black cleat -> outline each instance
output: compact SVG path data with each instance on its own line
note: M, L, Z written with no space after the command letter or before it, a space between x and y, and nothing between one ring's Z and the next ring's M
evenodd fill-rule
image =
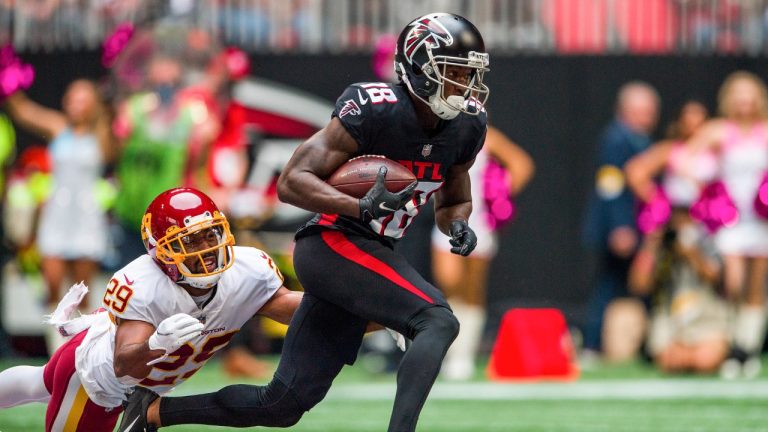
M129 394L127 401L123 403L124 413L123 411L122 420L117 430L120 432L157 432L157 426L147 424L147 411L150 404L160 396L156 393L143 387L137 386L132 393Z

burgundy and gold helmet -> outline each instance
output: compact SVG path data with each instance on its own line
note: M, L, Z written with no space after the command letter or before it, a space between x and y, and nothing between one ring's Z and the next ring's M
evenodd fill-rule
M142 221L142 239L148 252L166 275L170 277L174 282L186 284L193 287L206 289L215 286L223 272L233 265L233 247L235 242L226 218L213 201L202 192L192 188L174 188L160 194L149 204ZM192 267L199 270L194 271L184 262L191 258L198 260ZM202 243L205 247L195 247L195 243ZM198 241L199 237L205 240Z

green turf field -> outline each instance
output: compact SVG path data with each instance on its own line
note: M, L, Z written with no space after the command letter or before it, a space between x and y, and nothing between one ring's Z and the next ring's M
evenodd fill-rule
M602 432L626 431L649 432L679 432L708 431L715 432L768 431L768 364L759 380L725 382L715 378L685 377L665 377L640 363L603 368L582 374L582 378L574 383L506 384L489 383L480 378L472 382L461 384L438 382L422 413L418 431L428 432L520 432L567 431ZM357 366L345 370L336 382L327 399L305 416L299 424L287 431L363 432L386 430L394 389L394 376L372 376ZM35 404L0 411L0 432L42 431L45 405ZM207 391L234 382L225 378L216 363L212 362L177 390L179 395ZM223 428L190 425L166 428L161 430L183 432L223 430ZM3 369L12 364L0 363Z

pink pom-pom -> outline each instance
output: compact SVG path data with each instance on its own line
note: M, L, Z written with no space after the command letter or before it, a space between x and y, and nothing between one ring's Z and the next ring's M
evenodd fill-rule
M34 70L32 66L21 61L17 56L11 45L5 45L0 50L0 100L5 98L20 90L24 90L30 87L34 80Z
M702 189L701 194L697 201L693 204L690 210L690 214L693 219L703 224L710 233L714 233L724 226L732 226L737 222L739 217L738 210L729 194L725 185L722 181L716 181L709 184Z
M117 58L128 44L134 34L135 30L132 23L124 23L117 26L113 32L108 36L105 39L102 45L102 65L108 68L113 66Z
M647 234L656 230L663 226L669 221L671 213L671 205L667 196L662 188L657 188L650 201L642 203L639 208L636 221L639 231L643 234Z
M378 79L385 81L391 81L394 77L394 57L396 46L397 38L392 35L384 34L376 42L372 59L371 64L373 70Z
M768 173L766 173L763 178L758 189L754 202L754 208L756 213L761 217L768 220Z
M249 75L251 70L251 65L250 60L245 52L235 47L227 47L223 53L225 65L231 79L237 81Z
M505 168L493 159L489 159L483 171L483 198L486 210L485 214L488 225L493 229L498 229L511 220L515 215L516 208L514 202L511 197L509 174Z

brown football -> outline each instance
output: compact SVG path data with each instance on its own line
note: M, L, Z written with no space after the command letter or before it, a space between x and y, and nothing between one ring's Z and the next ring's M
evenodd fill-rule
M344 193L357 198L362 198L374 184L380 167L384 165L388 169L385 179L386 188L391 192L398 192L416 180L415 175L404 166L397 162L383 156L373 155L365 155L351 159L342 165L328 178L327 183Z

